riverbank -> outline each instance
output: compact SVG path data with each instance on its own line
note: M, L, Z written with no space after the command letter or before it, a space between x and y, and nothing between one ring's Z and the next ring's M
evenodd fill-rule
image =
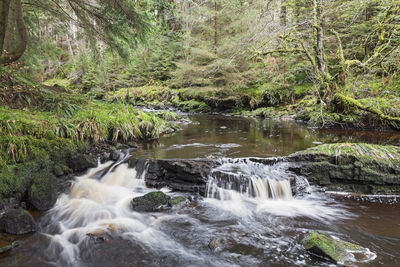
M290 97L277 94L278 90L275 95L267 85L244 90L232 90L221 88L194 88L173 89L163 86L149 86L125 88L103 94L101 97L112 101L122 101L135 105L163 109L171 107L187 112L214 112L251 117L278 118L301 120L313 127L332 127L385 130L384 129L400 130L400 98L396 90L386 84L378 90L361 84L363 94L355 95L348 90L344 90L334 95L330 103L321 102L314 93L314 85L293 86L292 90L286 90ZM371 90L375 93L365 93Z
M144 112L124 103L95 100L78 94L59 86L49 86L37 84L27 81L18 76L2 73L0 96L0 209L12 206L20 206L33 209L46 210L54 204L58 187L61 181L97 165L97 157L105 152L110 153L118 143L125 143L127 148L136 146L132 141L156 139L164 134L174 132L180 128L177 123L180 119L178 115L170 111L158 112Z

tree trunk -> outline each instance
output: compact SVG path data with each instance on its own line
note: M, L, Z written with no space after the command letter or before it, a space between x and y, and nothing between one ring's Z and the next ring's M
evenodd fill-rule
M314 19L313 24L315 35L315 43L314 48L316 56L316 60L318 71L322 78L326 78L327 76L326 69L326 65L324 57L324 52L323 39L324 37L322 25L321 10L321 0L313 0L314 8L313 15Z
M3 52L3 47L5 35L7 24L11 0L2 0L2 2L0 5L0 56Z
M281 0L280 18L280 22L281 26L286 26L287 22L287 11L286 0Z
M11 50L14 32L15 23L16 5L16 1L12 1L9 7L8 18L6 22L4 37L2 50L3 54L7 55L7 54L11 53Z
M218 5L216 1L214 3L215 14L214 19L214 43L215 51L217 51L218 39L218 14L217 16L218 9Z
M8 54L4 54L0 56L0 64L8 64L13 62L17 60L22 56L25 51L27 44L27 31L24 22L23 18L23 14L21 0L12 0L13 12L12 12L16 26L11 35L11 39L12 38L15 39L16 43ZM14 38L14 34L16 37Z

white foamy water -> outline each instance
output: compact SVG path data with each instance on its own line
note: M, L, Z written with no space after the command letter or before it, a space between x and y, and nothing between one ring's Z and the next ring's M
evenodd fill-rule
M118 236L123 239L134 240L155 248L171 249L186 253L180 245L166 237L161 231L157 230L157 222L162 216L157 218L147 214L137 213L130 209L130 202L133 198L155 190L146 188L143 177L138 177L135 168L128 168L128 164L121 164L98 180L94 178L98 172L109 168L112 163L108 162L90 170L87 174L76 178L71 186L70 193L61 195L56 204L49 212L51 219L52 225L45 228L45 234L51 241L47 250L50 255L60 255L56 265L65 266L80 266L80 246L85 245L97 238L104 240L110 237ZM161 191L167 192L168 188Z
M307 195L304 197L293 198L292 191L291 178L293 181L293 187L297 184L296 180L301 178L289 177L285 170L285 165L280 163L272 165L266 165L252 161L248 159L222 159L222 165L215 169L208 181L206 193L207 197L207 202L224 210L240 216L249 216L263 214L270 214L275 216L290 217L309 217L318 220L334 220L347 218L351 215L341 206L336 203L327 202L326 199L320 198L314 194ZM305 192L310 192L310 188L305 188ZM309 187L307 182L303 183Z
M232 266L232 264L209 255L208 243L213 234L214 221L223 222L228 219L235 221L237 225L228 223L218 231L222 238L231 238L230 230L240 233L244 231L250 236L255 235L261 237L268 245L267 250L280 255L291 242L285 234L285 231L298 231L287 225L281 225L280 218L296 218L306 217L318 221L331 221L346 218L350 216L343 207L312 194L300 198L292 195L293 183L280 164L268 166L245 159L223 159L221 165L213 170L208 182L205 199L197 203L197 208L190 207L182 212L146 213L134 212L130 207L130 202L133 198L155 190L145 187L145 173L138 175L135 168L128 168L128 164L113 165L106 163L75 179L68 194L61 195L54 208L48 212L50 224L43 229L43 234L50 240L45 252L56 266L85 266L85 260L98 242L103 242L106 247L113 240L122 240L138 244L143 251L169 259L176 257L175 262L199 264L205 262L218 264L218 266ZM271 229L270 235L278 235L279 238L264 236L264 223ZM255 248L259 245L253 240L249 241L238 238L236 242L248 242ZM200 240L204 243L205 251L198 247ZM129 252L129 248L125 251L117 251L123 255ZM197 218L196 209L200 209L200 218ZM164 192L171 193L169 188L162 188ZM287 255L281 256L286 260L290 260ZM160 263L149 264L153 266L163 265ZM301 261L297 260L299 266Z

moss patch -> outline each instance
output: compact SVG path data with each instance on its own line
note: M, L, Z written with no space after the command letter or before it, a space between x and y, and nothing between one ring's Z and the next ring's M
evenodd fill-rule
M305 249L316 255L327 258L337 263L343 263L346 257L349 253L349 251L360 251L365 250L364 248L355 244L337 239L327 235L321 232L316 232L312 231L309 235L303 242Z
M176 196L178 197L174 197L168 202L173 206L186 202L186 197L182 196Z

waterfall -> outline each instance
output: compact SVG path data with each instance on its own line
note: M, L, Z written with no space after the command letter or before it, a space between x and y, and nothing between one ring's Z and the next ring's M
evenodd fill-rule
M291 179L286 172L284 172L281 165L266 165L252 161L248 159L232 159L225 162L214 170L210 176L207 184L206 195L209 198L214 198L222 200L230 200L237 198L237 194L248 198L267 199L291 199L292 197Z

